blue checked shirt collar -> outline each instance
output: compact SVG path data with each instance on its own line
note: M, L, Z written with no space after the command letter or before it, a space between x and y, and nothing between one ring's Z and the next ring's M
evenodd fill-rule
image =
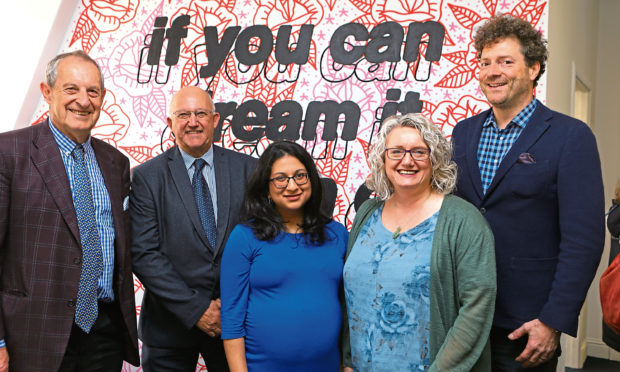
M521 130L525 128L536 108L537 104L537 101L534 97L531 102L514 117L508 125L509 126L513 124L520 126ZM496 120L493 113L492 109L490 113L484 123L482 127L487 127L492 125L495 129L499 131Z
M77 144L63 133L57 128L53 124L49 118L49 126L61 152L69 157ZM89 136L85 143L82 144L86 153L92 151L91 141L91 137Z
M485 195L492 182L493 178L503 159L528 123L532 116L537 106L537 101L534 97L531 102L515 116L507 126L501 130L498 127L492 110L483 124L480 140L477 153L482 185Z

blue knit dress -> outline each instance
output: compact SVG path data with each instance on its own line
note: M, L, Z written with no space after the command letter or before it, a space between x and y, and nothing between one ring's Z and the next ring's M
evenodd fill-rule
M272 241L259 241L254 235L250 227L243 225L236 226L229 238L222 257L221 280L221 302L222 340L244 337L248 371L283 372L294 371L323 372L338 371L340 361L338 343L342 319L339 296L348 232L341 224L333 221L326 226L328 239L322 245L316 246L309 243L303 234L281 233Z

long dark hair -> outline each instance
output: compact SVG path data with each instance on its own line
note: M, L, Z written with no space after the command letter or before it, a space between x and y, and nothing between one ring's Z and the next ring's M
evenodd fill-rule
M256 167L250 178L247 186L241 213L241 220L251 227L255 236L260 240L273 240L284 228L284 220L268 197L270 180L273 163L277 160L287 155L297 158L305 167L309 175L309 181L311 185L311 195L309 199L303 206L303 221L301 227L306 236L312 244L322 244L326 238L324 228L330 219L321 212L321 204L323 192L319 174L311 157L303 147L293 142L282 141L272 143L264 152L259 159Z

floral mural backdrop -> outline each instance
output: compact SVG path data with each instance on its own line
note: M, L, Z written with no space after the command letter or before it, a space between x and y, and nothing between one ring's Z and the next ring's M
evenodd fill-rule
M167 127L166 119L170 97L183 86L196 85L211 92L222 119L216 133L217 145L256 156L275 138L294 139L312 153L321 174L334 180L339 190L333 218L350 227L354 213L350 207L357 191L369 172L366 154L382 118L391 113L420 111L431 118L449 138L456 123L489 107L477 83L478 68L472 37L477 26L496 13L510 13L528 20L547 37L547 0L251 0L80 0L59 53L81 48L95 58L102 67L107 90L101 116L92 134L115 146L129 158L133 167L159 154L174 145L174 138ZM34 124L47 116L47 106L43 101L31 119ZM537 97L544 101L547 81L543 75L537 89ZM136 279L137 304L141 303L143 287ZM138 371L142 369L124 365L124 371ZM201 359L196 371L207 371Z

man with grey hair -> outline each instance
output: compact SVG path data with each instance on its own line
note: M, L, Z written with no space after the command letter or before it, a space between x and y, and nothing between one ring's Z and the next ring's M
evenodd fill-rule
M0 372L39 371L121 371L123 359L135 365L139 363L132 273L129 249L128 210L125 201L129 193L129 161L117 149L89 135L99 117L105 93L101 72L96 62L82 51L60 54L48 63L45 82L39 84L42 94L49 107L49 119L35 125L0 134L0 329Z

